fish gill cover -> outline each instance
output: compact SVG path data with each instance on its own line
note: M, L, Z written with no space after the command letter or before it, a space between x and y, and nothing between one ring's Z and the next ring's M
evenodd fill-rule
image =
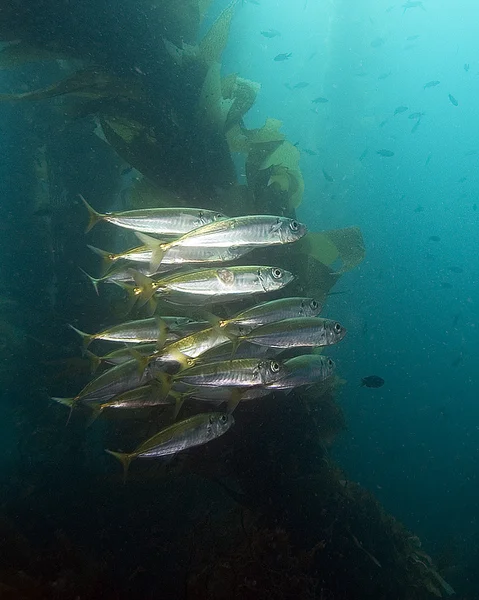
M101 505L112 494L141 517L132 536L155 543L144 530L151 493L161 489L166 504L179 502L173 481L188 472L224 489L223 504L217 513L197 522L189 536L180 528L170 537L166 553L184 559L185 542L190 554L184 585L188 598L424 598L451 593L417 540L381 509L370 493L347 481L328 457L327 448L345 424L341 410L335 401L341 382L333 362L321 352L341 341L348 325L317 315L343 273L356 267L366 252L358 227L307 233L307 225L296 220L305 184L299 167L300 150L281 132L281 122L270 116L261 128L247 129L242 117L251 109L261 86L236 74L222 75L221 58L238 2L227 6L200 40L199 29L210 3L207 1L141 2L169 37L155 38L156 72L137 54L126 69L98 44L73 44L60 29L45 38L34 28L35 18L27 7L5 6L0 29L9 43L0 54L4 69L46 62L45 78L50 80L37 90L25 85L20 72L0 101L21 102L30 124L47 119L57 126L30 138L33 212L45 221L37 226L49 243L75 236L74 252L62 263L62 246L52 249L54 270L43 293L50 294L46 308L63 312L61 320L75 323L74 330L83 339L84 358L67 357L66 362L51 349L45 363L43 383L52 395L61 386L73 396L53 399L69 408L64 415L53 403L44 422L44 454L71 467L63 451L70 430L85 446L100 444L123 464L126 489L119 476L103 483L89 471L95 451L85 450L84 461L76 460L92 503ZM17 550L9 565L0 567L0 589L14 597L47 597L55 577L56 597L97 597L109 576L78 551L63 552L60 560L54 543L51 562L46 558L29 566L36 545L5 521L5 547ZM72 286L73 256L83 256L87 241L79 238L78 219L86 221L87 211L66 199L85 196L91 226L102 220L113 224L94 240L93 249L109 266L100 278L90 277L101 299L92 294L86 277L65 294L73 302L57 301L57 288ZM103 176L102 195L88 194L96 187L70 174L84 162L91 181ZM128 196L115 211L110 209L123 173L130 179ZM87 139L84 157L76 150L62 158L66 140ZM100 357L90 351L90 343L122 343ZM130 467L131 461L143 458L160 459L158 469ZM246 172L246 184L239 184L233 155L241 154ZM82 564L83 580L70 575L71 564ZM145 506L140 496L128 496L128 485L144 491ZM87 381L85 367L103 368ZM20 338L7 323L5 336ZM62 235L55 228L60 213L64 229ZM115 597L130 597L120 584ZM96 248L97 238L115 252ZM178 457L165 467L160 457ZM60 534L57 548L70 545ZM44 492L36 496L47 505Z

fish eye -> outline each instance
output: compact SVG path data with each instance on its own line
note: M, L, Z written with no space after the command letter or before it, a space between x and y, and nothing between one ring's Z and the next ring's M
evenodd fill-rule
M290 229L293 231L297 231L299 229L299 225L298 222L293 220L294 221L290 221Z
M225 218L224 217L224 215L220 213L217 213L215 216L216 221L217 220Z
M342 330L342 325L341 327L340 323L336 322L334 326L334 331L339 334Z
M270 370L275 373L279 371L280 370L280 366L278 362L272 361L270 364Z
M333 359L328 359L327 365L330 367L333 367L334 365L334 364L332 360Z
M223 414L222 416L221 414L220 421L222 424L226 424L228 419L227 416L228 415Z
M272 274L273 278L277 279L281 278L283 274L282 270L278 268L274 268L272 271Z
M310 304L310 306L313 310L317 310L319 306L319 304L316 300L312 300Z

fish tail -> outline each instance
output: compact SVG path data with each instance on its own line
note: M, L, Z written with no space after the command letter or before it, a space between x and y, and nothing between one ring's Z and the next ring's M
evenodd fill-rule
M142 354L133 348L130 348L129 351L133 359L137 361L138 367L138 372L141 378L144 373L150 361L150 357Z
M105 274L111 266L118 258L113 254L104 250L95 247L90 245L87 245L88 248L97 255L101 257L102 261L102 273Z
M69 324L69 327L74 331L81 336L83 343L83 348L86 349L89 345L93 339L93 335L84 332L74 327L73 325Z
M173 377L166 373L159 373L155 378L158 386L157 388L159 395L159 397L163 398L167 398L170 394L171 389L173 381ZM175 419L181 407L180 405L175 413ZM172 396L176 399L177 400L176 396Z
M85 350L85 357L90 361L91 369L91 373L94 374L100 365L102 361L102 359L101 358L90 351L89 350Z
M160 317L156 314L155 319L158 329L158 336L156 344L158 349L161 349L164 345L166 341L169 329L165 321Z
M150 278L135 270L131 269L130 272L136 284L136 288L134 288L133 293L141 298L141 302L139 305L139 307L143 306L149 302L153 297L158 288L155 282Z
M177 420L176 419L181 409L186 398L186 397L191 394L185 394L179 393L171 390L170 389L169 394L175 401L175 406L173 414L173 420Z
M75 399L74 397L68 398L54 397L50 397L50 400L54 401L70 408L73 406Z
M163 259L168 244L163 243L159 240L148 235L139 232L135 232L139 240L147 247L152 251L152 257L150 263L150 271L153 273L157 271Z
M94 289L97 295L99 295L99 290L98 286L101 281L101 279L96 278L90 275L80 267L79 268L79 269L89 280L93 286Z
M87 233L100 221L104 218L104 215L94 210L81 194L78 195L88 210L89 220L88 224L86 228L85 233Z
M124 483L126 483L127 476L129 468L131 461L135 458L134 454L123 453L111 451L106 448L106 452L114 457L119 460L123 467L124 475Z

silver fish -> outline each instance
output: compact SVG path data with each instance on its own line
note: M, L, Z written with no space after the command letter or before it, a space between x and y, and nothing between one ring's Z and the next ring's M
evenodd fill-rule
M145 303L155 294L171 302L179 304L189 304L193 302L198 305L215 302L225 302L234 301L253 294L271 292L282 288L293 280L294 276L289 272L277 267L253 266L234 266L225 268L203 269L167 276L155 281L136 273L137 288L135 294L142 296Z
M207 443L224 434L235 423L232 414L213 413L201 413L172 425L164 429L138 446L132 453L122 453L107 451L121 462L124 468L125 479L131 461L136 458L153 458L175 454L184 450Z
M174 247L189 247L208 246L217 248L221 247L230 248L247 247L251 248L289 243L299 240L308 232L306 226L292 219L268 215L251 215L221 220L204 226L190 232L171 242L163 243L141 234L137 234L140 240L154 251L151 264L152 270L156 268Z
M312 385L323 381L333 374L335 368L335 364L330 358L323 356L312 354L298 356L284 361L285 366L290 372L287 376L280 380L267 385L266 389L289 389L307 385Z
M255 329L249 334L241 338L251 343L271 347L279 348L302 347L316 347L332 345L339 342L346 335L346 329L339 323L335 321L316 317L303 317L299 318L288 319L278 322L267 324Z
M266 302L250 308L243 311L231 318L219 322L220 327L222 327L229 333L233 333L237 335L244 335L256 328L262 325L291 318L300 317L313 317L319 314L322 308L318 301L312 298L294 297L289 297Z
M224 214L214 211L196 208L159 208L143 209L112 213L101 214L94 210L81 195L80 197L89 212L89 221L86 231L90 231L94 225L101 221L106 221L121 227L137 231L165 236L178 236L205 225L225 218Z
M190 385L199 386L218 386L241 387L251 387L260 385L265 386L286 376L289 372L282 363L274 360L242 359L226 361L196 365L183 371L174 377L174 381L179 381Z

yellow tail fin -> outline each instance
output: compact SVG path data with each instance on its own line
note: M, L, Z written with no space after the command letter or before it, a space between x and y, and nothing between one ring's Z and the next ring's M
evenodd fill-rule
M86 228L85 233L87 233L100 221L105 217L93 209L81 194L78 195L88 210L89 220L88 224Z
M155 281L139 272L133 269L128 270L131 274L136 284L134 292L137 297L142 298L138 305L139 307L143 306L149 302L152 297L153 297L159 286Z
M78 334L82 337L83 343L83 348L85 349L88 347L92 340L94 336L90 334L84 332L74 327L73 325L69 324L69 327Z
M163 259L166 250L169 244L162 243L160 240L139 232L135 232L136 235L141 242L152 251L152 257L150 263L150 271L153 273L157 271Z
M90 245L87 245L88 248L97 255L101 257L102 261L102 271L101 271L103 275L107 273L111 267L118 259L117 255L114 254Z
M119 460L123 467L124 473L124 483L126 483L127 476L130 464L133 459L137 456L134 454L123 453L111 451L107 449L106 452L114 457Z
M96 278L90 275L80 267L79 268L79 269L89 280L93 286L94 289L97 295L99 295L99 290L98 286L102 279Z

